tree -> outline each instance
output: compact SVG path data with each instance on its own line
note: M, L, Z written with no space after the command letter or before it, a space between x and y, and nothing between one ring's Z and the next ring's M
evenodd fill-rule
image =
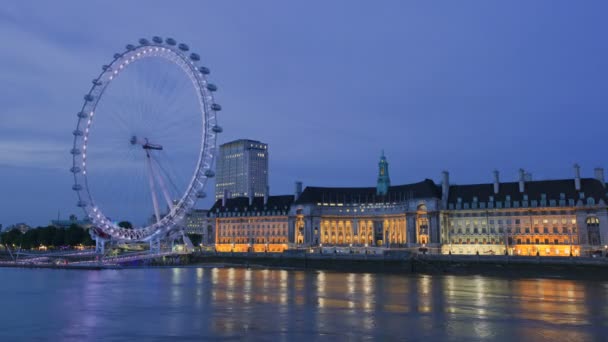
M122 221L118 223L118 226L126 229L133 229L133 225L128 221Z
M38 228L39 231L38 236L38 243L42 245L48 246L53 245L53 243L54 237L58 229L52 226L42 228Z
M73 224L66 230L65 235L66 235L65 239L65 243L71 246L74 246L79 244L83 241L85 237L85 233L83 229L79 226L75 224Z
M19 229L12 229L11 231L5 232L0 235L1 240L3 245L14 245L12 244L18 245L22 242L21 241L23 235Z
M63 229L57 229L53 237L53 239L51 245L55 246L56 247L62 246L66 244L65 241L65 230Z

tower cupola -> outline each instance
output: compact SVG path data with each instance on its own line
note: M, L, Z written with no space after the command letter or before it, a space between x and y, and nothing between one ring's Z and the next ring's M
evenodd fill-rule
M379 170L377 182L377 190L376 195L383 196L387 195L390 185L390 180L388 167L388 163L383 150L380 158L379 165Z

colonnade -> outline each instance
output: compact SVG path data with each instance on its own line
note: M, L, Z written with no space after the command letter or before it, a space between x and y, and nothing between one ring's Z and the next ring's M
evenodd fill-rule
M321 221L321 243L328 245L375 245L378 243L387 244L405 244L407 240L406 237L406 222L405 217L392 217L378 220L379 219L363 218L345 219L339 218L335 219L329 218L323 218ZM382 241L376 240L375 231L375 227L381 228L382 236L378 239Z

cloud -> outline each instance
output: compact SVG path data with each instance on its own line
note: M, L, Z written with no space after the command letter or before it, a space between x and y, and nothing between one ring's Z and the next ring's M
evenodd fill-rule
M3 151L0 158L0 164L13 167L48 168L62 168L69 169L68 165L69 159L69 150L65 145L56 143L52 141L33 141L25 139L21 141L9 140L0 140L0 150Z

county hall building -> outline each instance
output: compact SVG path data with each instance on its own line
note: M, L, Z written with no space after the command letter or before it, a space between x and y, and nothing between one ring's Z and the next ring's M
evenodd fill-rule
M301 185L296 187L295 202L290 207L288 217L288 239L292 247L336 246L343 247L371 246L389 248L425 248L433 253L472 254L488 255L497 254L555 256L581 255L605 249L608 244L608 199L603 169L596 169L594 178L581 178L579 166L575 165L573 179L533 181L530 175L521 170L517 182L500 182L499 173L494 171L493 183L462 185L450 184L448 172L443 172L440 185L429 179L413 184L391 185L386 157L381 155L376 187L343 188L310 186L301 191Z
M345 188L307 186L304 190L298 181L294 195L269 196L267 185L262 198L257 191L249 191L246 196L232 196L227 190L209 211L210 222L214 225L216 248L218 252L281 252L289 248L332 247L365 247L425 249L432 253L496 255L580 256L608 249L608 196L603 169L595 169L594 178L581 178L579 165L574 165L574 178L536 181L521 169L517 181L501 183L498 171L494 171L492 182L481 184L451 184L448 172L443 171L439 185L430 179L411 184L391 185L388 162L383 153L379 162L376 186Z

